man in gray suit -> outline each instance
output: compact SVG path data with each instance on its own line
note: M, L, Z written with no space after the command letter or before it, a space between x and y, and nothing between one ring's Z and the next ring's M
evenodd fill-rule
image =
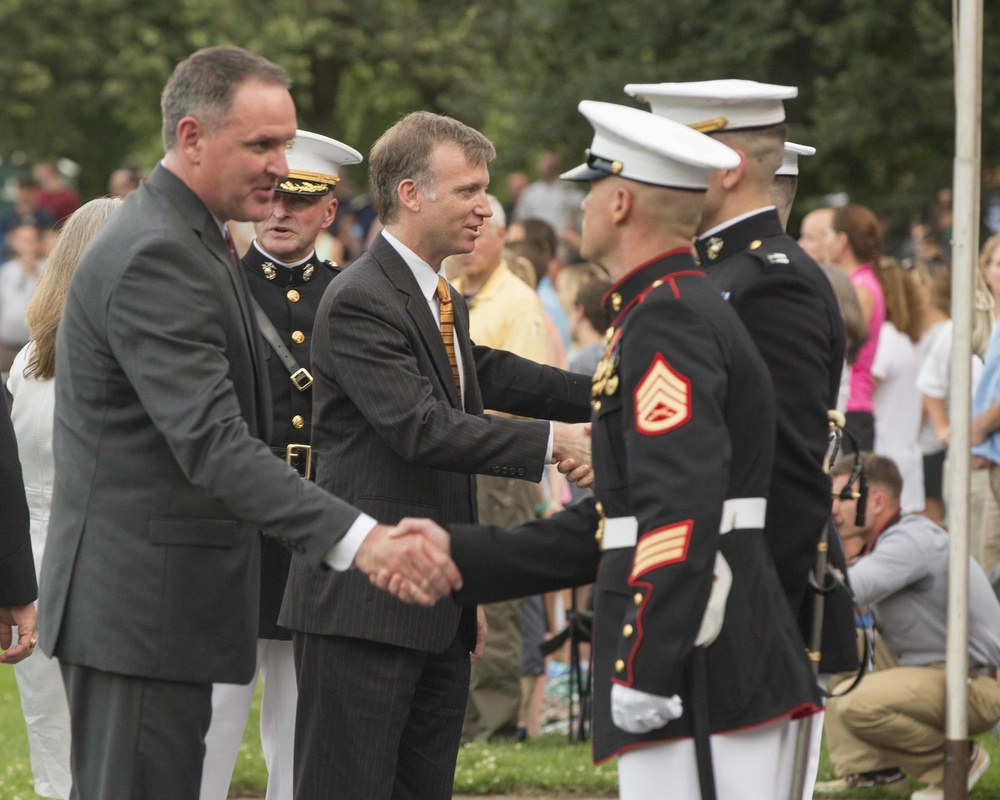
M255 670L260 551L258 529L287 543L310 569L356 565L369 571L385 557L403 564L424 587L460 581L445 557L416 539L389 539L389 529L306 481L272 454L265 443L270 416L267 375L245 283L224 228L225 220L261 220L269 213L276 180L287 175L285 148L297 127L287 74L269 62L237 47L200 50L178 66L162 94L165 157L84 252L71 285L58 338L54 452L57 469L48 544L42 566L41 643L45 652L59 657L72 714L74 799L197 798L214 682L247 682Z
M31 655L36 645L34 601L37 597L37 588L29 529L29 515L15 437L5 398L0 401L0 501L0 651L0 663L14 664ZM17 640L14 639L13 627L17 627Z
M445 256L471 251L491 210L486 193L494 147L481 133L447 117L416 111L381 136L370 153L370 177L377 210L385 228L368 253L344 271L327 289L316 316L312 354L314 385L313 450L319 455L317 483L379 518L395 522L406 516L430 517L438 522L472 522L476 516L475 473L539 480L547 460L589 462L589 440L582 427L539 420L589 420L590 379L546 367L502 351L472 346L467 307L459 292L451 292L440 268ZM482 649L483 629L478 632L475 610L464 612L448 597L432 608L413 608L376 589L359 572L321 574L295 554L279 623L293 629L299 692L296 728L295 798L301 800L339 796L369 800L450 798L469 682L470 654ZM485 407L535 419L515 420L482 413ZM443 338L453 336L454 362Z

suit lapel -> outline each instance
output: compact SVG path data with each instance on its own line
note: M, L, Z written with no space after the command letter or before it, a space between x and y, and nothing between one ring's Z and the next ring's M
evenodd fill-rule
M265 440L269 438L270 431L265 429L271 424L270 397L265 362L260 347L260 334L249 304L250 291L244 270L234 264L228 247L221 233L212 219L212 227L198 231L203 243L215 258L222 263L237 300L252 359L258 416L257 422L261 429L258 433Z
M457 392L438 323L433 317L427 300L423 295L409 267L395 249L379 235L374 242L370 251L395 287L406 297L405 308L420 336L426 351L430 355L439 381L455 407L461 408L462 404ZM456 324L455 335L463 349L462 354L465 359L468 346L468 322L462 329Z
M455 336L457 344L461 351L463 376L465 388L464 409L470 413L483 413L482 401L477 378L471 338L468 306L463 296L452 288L453 306L455 310Z
M252 363L255 392L255 424L258 435L267 438L267 433L264 429L270 425L270 396L267 380L266 366L259 345L259 333L249 307L249 290L243 270L233 264L228 247L211 213L201 200L175 175L159 163L147 179L151 186L163 194L181 214L197 235L213 260L204 266L224 270L239 307Z

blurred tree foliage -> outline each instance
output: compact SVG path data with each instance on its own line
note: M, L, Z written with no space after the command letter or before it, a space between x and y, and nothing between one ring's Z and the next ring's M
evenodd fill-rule
M572 164L589 141L589 128L575 111L582 98L632 103L621 91L625 83L740 77L799 86L799 98L787 104L790 139L817 146L818 155L803 164L799 209L807 210L829 192L843 191L904 223L951 181L954 125L952 7L946 0L720 0L706 6L701 0L607 2L603 0L293 0L182 0L168 5L135 0L0 0L0 155L22 150L29 160L64 154L82 164L81 188L87 196L103 191L107 174L127 157L147 168L160 154L158 97L171 68L190 51L209 44L235 43L257 51L282 65L294 76L300 126L342 138L365 153L379 133L406 111L421 108L451 114L485 131L498 144L497 179L516 168L531 172L535 154L546 148L559 149ZM985 163L1000 164L1000 14L987 3L984 51L983 151Z

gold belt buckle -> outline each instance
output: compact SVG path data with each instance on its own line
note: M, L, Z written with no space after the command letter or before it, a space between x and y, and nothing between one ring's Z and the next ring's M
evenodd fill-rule
M306 444L290 444L286 446L286 455L285 459L287 464L299 471L293 460L301 456L305 456L305 465L304 470L300 471L300 475L306 480L310 478L312 470L312 459L311 446Z

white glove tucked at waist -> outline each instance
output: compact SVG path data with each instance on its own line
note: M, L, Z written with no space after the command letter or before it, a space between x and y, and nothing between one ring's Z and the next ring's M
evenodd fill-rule
M630 733L639 734L655 730L682 716L683 706L681 698L677 695L666 697L643 692L620 684L614 684L611 693L611 708L613 722L617 727Z

